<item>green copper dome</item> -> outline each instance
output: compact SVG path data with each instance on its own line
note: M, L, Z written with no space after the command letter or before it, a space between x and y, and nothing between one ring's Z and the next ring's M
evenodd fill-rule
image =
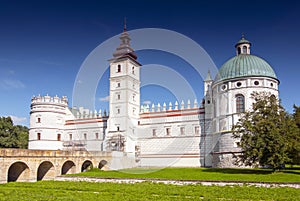
M228 79L242 77L254 76L258 76L269 77L277 79L276 75L274 71L270 65L264 60L256 56L248 54L240 54L230 59L226 62L223 65L220 69L218 74L216 77L215 82L216 82Z

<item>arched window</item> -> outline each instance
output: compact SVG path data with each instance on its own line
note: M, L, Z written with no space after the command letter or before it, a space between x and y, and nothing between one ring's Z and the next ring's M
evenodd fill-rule
M61 141L61 134L57 134L57 141Z
M243 46L243 54L246 54L247 52L247 46Z
M237 113L241 113L245 111L245 98L242 94L238 94L237 96L236 94L236 111Z
M135 70L133 65L132 70L132 74L135 74L135 71L133 70Z
M242 48L238 47L238 55L241 54L241 49Z
M121 72L121 65L118 65L117 68L117 72Z

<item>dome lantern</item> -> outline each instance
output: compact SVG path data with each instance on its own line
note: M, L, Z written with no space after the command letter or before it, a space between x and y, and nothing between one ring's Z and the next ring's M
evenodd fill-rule
M244 34L242 34L242 38L239 40L235 46L236 50L236 54L238 55L243 54L250 54L250 49L251 45L250 41L246 40L244 36Z

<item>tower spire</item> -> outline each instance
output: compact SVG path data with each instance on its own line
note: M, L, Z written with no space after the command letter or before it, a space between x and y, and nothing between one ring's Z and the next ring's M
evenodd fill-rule
M124 26L123 33L121 33L120 38L121 42L119 46L115 51L113 54L114 59L115 58L118 58L126 56L130 56L131 57L135 60L137 59L137 56L134 51L131 47L130 45L130 41L129 32L128 34L127 29L126 18L124 18Z
M124 27L123 32L126 32L127 30L127 28L126 25L127 27L126 22L126 17L124 17Z

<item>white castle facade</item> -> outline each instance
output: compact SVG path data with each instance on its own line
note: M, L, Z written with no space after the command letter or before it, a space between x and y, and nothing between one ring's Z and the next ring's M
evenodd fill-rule
M34 96L31 101L29 141L29 149L66 150L111 151L124 154L134 159L132 163L126 167L172 166L207 167L233 167L233 155L240 152L236 139L231 137L231 128L238 120L242 112L251 109L253 101L250 97L253 92L269 92L278 97L278 86L279 82L271 66L261 58L250 54L251 43L243 37L236 45L236 56L228 60L220 69L216 78L212 79L209 73L204 82L204 97L201 103L194 101L153 105L144 107L140 105L140 70L141 66L134 51L130 46L130 38L126 30L120 35L121 43L114 53L110 63L110 89L109 114L81 108L69 108L67 97Z

